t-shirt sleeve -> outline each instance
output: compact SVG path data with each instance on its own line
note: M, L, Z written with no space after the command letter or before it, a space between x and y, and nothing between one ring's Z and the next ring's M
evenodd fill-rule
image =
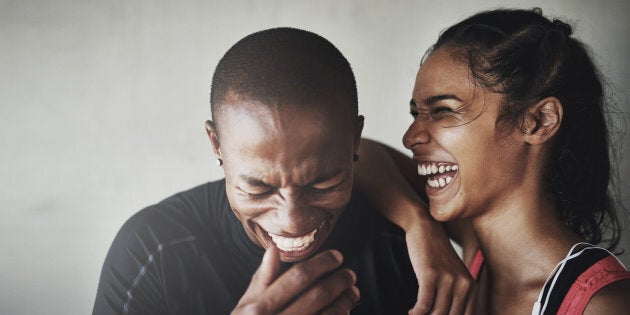
M164 246L158 239L149 218L150 208L137 213L125 223L116 236L108 252L101 272L93 314L162 314L168 312L164 296L163 284L159 258Z
M229 313L244 291L242 287L248 284L250 275L241 260L228 258L230 246L225 244L226 230L230 231L230 224L241 224L234 217L227 221L223 216L231 213L226 200L223 180L199 186L172 196L133 215L120 229L109 250L102 268L93 310L93 314L186 314Z

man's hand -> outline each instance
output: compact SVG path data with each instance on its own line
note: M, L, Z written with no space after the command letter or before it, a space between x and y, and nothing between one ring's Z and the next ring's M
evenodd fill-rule
M405 232L409 256L419 284L418 297L415 305L408 314L474 314L476 295L476 283L461 260L457 255L449 241L443 229L436 221L430 224L415 224Z
M342 264L342 256L338 251L332 250L325 251L295 265L279 276L280 262L278 251L274 246L266 251L260 266L254 275L247 290L232 313L233 314L312 314L316 313L329 314L345 314L354 306L359 299L359 289L354 285L356 281L356 276L350 269L342 269L331 272Z

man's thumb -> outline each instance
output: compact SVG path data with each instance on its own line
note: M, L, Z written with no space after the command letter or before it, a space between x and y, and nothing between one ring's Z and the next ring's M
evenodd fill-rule
M280 258L278 250L275 246L270 246L266 251L263 257L261 264L257 270L254 277L252 284L256 283L257 285L261 285L265 287L269 286L274 282L278 275L280 268Z

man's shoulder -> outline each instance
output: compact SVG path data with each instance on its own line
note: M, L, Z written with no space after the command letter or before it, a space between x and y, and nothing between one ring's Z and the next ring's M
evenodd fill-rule
M175 194L157 203L144 208L133 215L126 221L120 231L136 232L143 229L150 229L155 230L151 233L168 234L189 234L193 231L189 230L197 225L210 225L216 221L213 216L218 216L223 207L227 207L227 201L225 195L225 184L224 180L212 181Z
M396 239L396 242L404 242L404 231L396 225L388 220L369 202L369 198L361 192L355 189L345 212L342 217L342 225L353 226L350 230L355 233L359 232L365 234L363 236L392 238Z
M408 256L404 232L384 217L368 202L368 198L359 192L353 192L352 198L340 220L335 228L336 232L334 241L338 244L344 256L345 265L357 273L358 283L362 297L362 303L352 311L357 314L390 313L405 313L412 307L417 295L417 282Z
M407 263L409 259L407 253L405 236L404 231L381 215L367 200L364 195L354 191L352 197L346 209L339 219L335 227L329 243L329 247L342 249L342 252L346 252L352 256L356 255L363 258L370 257L379 260L382 253L387 252L391 259L386 261L403 264ZM372 253L366 256L366 252Z
M94 310L94 314L107 313L119 313L127 309L132 313L150 301L151 309L160 314L169 302L180 307L184 305L199 305L197 302L182 302L192 299L189 293L210 290L214 297L230 300L231 296L224 297L214 288L220 288L220 276L211 273L216 262L208 260L212 257L220 257L223 235L218 227L224 222L217 222L215 215L226 210L218 208L225 196L223 180L197 186L169 197L156 204L144 208L129 218L119 230L109 250L102 269ZM194 281L204 278L206 284L199 284ZM168 287L169 297L163 295Z
M138 252L138 256L146 256L152 252L179 247L186 247L199 241L217 238L216 234L220 230L214 227L222 225L217 218L224 212L225 202L224 181L220 180L203 184L175 194L153 205L147 207L134 214L122 225L115 238L110 249L110 253L133 251Z

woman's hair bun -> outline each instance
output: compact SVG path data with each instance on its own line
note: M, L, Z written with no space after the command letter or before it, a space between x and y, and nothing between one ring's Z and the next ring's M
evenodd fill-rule
M572 27L568 24L558 19L553 19L553 25L554 25L556 29L561 30L567 37L572 35L573 32Z

